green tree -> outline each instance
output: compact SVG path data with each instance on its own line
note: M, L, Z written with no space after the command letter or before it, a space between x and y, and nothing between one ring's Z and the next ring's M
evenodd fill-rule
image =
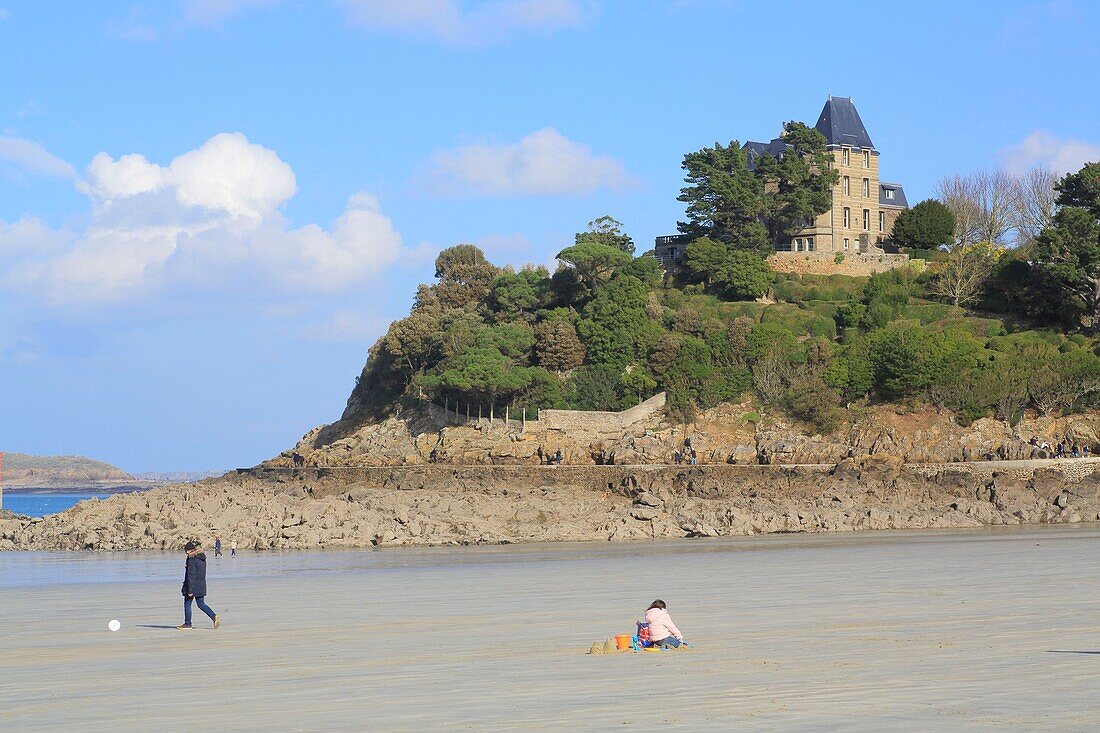
M619 268L616 272L621 275L628 275L636 277L640 280L649 288L659 288L663 281L664 271L659 261L652 257L643 256L635 259Z
M435 275L439 281L434 289L439 301L448 306L463 307L484 303L495 279L500 272L499 268L490 263L479 248L471 244L459 244L443 250L438 256L435 263Z
M618 410L621 406L621 395L620 397L622 371L618 368L607 364L585 366L574 371L567 386L567 399L572 409L593 410Z
M541 322L535 327L536 341L536 356L539 364L547 369L558 372L564 372L577 368L583 363L585 356L585 349L577 335L576 330L569 321L560 318Z
M893 226L891 238L898 246L908 249L933 250L945 245L953 245L955 241L955 216L947 206L935 199L927 199L900 213Z
M695 238L707 237L731 245L736 248L766 254L770 251L767 232L760 219L763 214L763 184L749 169L744 151L736 140L726 146L719 144L685 155L682 165L686 184L677 200L687 204L686 221L677 223L679 231Z
M709 287L713 283L719 269L730 260L730 249L726 243L707 237L701 237L690 242L685 248L681 261L681 265L685 273L692 282L700 282Z
M635 246L631 238L622 231L622 223L610 216L604 215L588 223L588 230L575 234L575 244L579 245L589 243L600 244L614 247L631 255L635 252Z
M833 190L840 176L832 165L834 156L826 150L827 141L819 131L800 122L792 121L785 124L781 139L788 147L785 153L777 160L767 155L763 156L756 167L755 175L763 184L763 216L770 240L773 246L790 240L793 234L805 227L807 223L831 208Z
M715 275L715 285L723 297L730 300L753 300L766 294L775 281L775 273L767 261L753 253L738 251L730 254L726 262L722 264Z
M574 271L579 279L590 292L594 292L609 278L616 268L622 267L632 261L631 256L622 250L606 244L584 242L565 249L558 253L557 258L562 264Z
M527 375L524 369L514 367L512 360L494 348L473 347L454 357L439 376L437 384L440 391L447 395L466 400L483 401L490 405L508 401L527 385Z
M577 331L584 344L589 362L595 364L615 364L621 370L626 364L643 355L651 343L655 342L661 329L650 321L646 310L647 291L642 281L630 276L617 276L598 291L596 295L583 309L577 324Z
M540 269L526 269L516 273L507 273L497 276L493 281L488 303L491 309L506 319L533 318L535 311L547 304L549 285L549 276L544 267Z
M1069 300L1079 302L1084 315L1084 325L1094 329L1100 326L1100 163L1089 163L1076 174L1067 175L1058 184L1060 208L1055 215L1052 225L1043 230L1036 240L1035 255L1037 266L1051 278Z
M1100 162L1092 162L1085 165L1077 173L1069 174L1056 184L1055 188L1059 193L1057 201L1058 206L1081 208L1090 211L1095 218L1100 219Z

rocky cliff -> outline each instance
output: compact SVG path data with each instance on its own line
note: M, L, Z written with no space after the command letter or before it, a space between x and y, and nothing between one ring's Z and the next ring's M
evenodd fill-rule
M749 402L738 405L723 405L703 413L690 426L670 421L663 411L619 430L546 428L537 421L482 420L462 425L450 424L450 415L428 405L407 410L384 421L360 424L348 419L311 431L293 448L263 465L293 467L295 453L306 466L391 466L442 463L465 465L537 465L560 450L566 465L670 464L689 444L702 464L832 464L847 458L866 455L889 455L906 462L941 463L988 459L1014 460L1047 457L1046 453L1028 443L1032 436L1052 444L1062 441L1100 447L1100 415L1093 414L1056 418L1031 417L1012 429L1000 420L981 419L966 427L958 425L949 413L928 409L909 411L890 405L848 410L848 420L832 434L817 435L779 415L771 415Z
M1100 471L1075 478L1050 468L984 475L949 466L928 475L890 457L849 458L832 467L789 467L750 465L666 466L433 466L351 469L262 469L202 482L84 502L64 513L43 519L0 518L0 549L177 549L190 539L236 541L243 549L317 548L638 539L883 529L978 527L983 525L1095 521L1100 520Z

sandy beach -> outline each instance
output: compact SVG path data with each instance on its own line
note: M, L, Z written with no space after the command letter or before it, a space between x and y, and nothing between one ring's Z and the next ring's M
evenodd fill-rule
M1100 527L1065 526L835 535L787 535L714 540L250 554L210 561L208 601L225 619L218 632L198 613L194 631L178 632L183 557L159 553L0 553L0 730L63 730L427 730L773 730L854 731L1004 730L1079 731L1100 727L1095 681L1100 670ZM660 596L696 650L684 653L585 656L590 642L630 630L650 600ZM112 617L124 624L117 634L106 629Z

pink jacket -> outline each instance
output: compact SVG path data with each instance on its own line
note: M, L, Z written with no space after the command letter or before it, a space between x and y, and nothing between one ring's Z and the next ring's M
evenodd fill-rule
M646 611L645 619L649 624L650 639L654 642L660 641L670 636L682 641L683 637L681 633L672 620L667 610L663 609L650 609Z

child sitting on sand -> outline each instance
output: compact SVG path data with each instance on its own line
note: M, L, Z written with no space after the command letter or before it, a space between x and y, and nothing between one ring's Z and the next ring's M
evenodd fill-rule
M680 646L683 640L683 636L672 620L663 600L657 599L650 605L645 614L645 619L648 624L650 639L654 646L665 648L675 648Z

